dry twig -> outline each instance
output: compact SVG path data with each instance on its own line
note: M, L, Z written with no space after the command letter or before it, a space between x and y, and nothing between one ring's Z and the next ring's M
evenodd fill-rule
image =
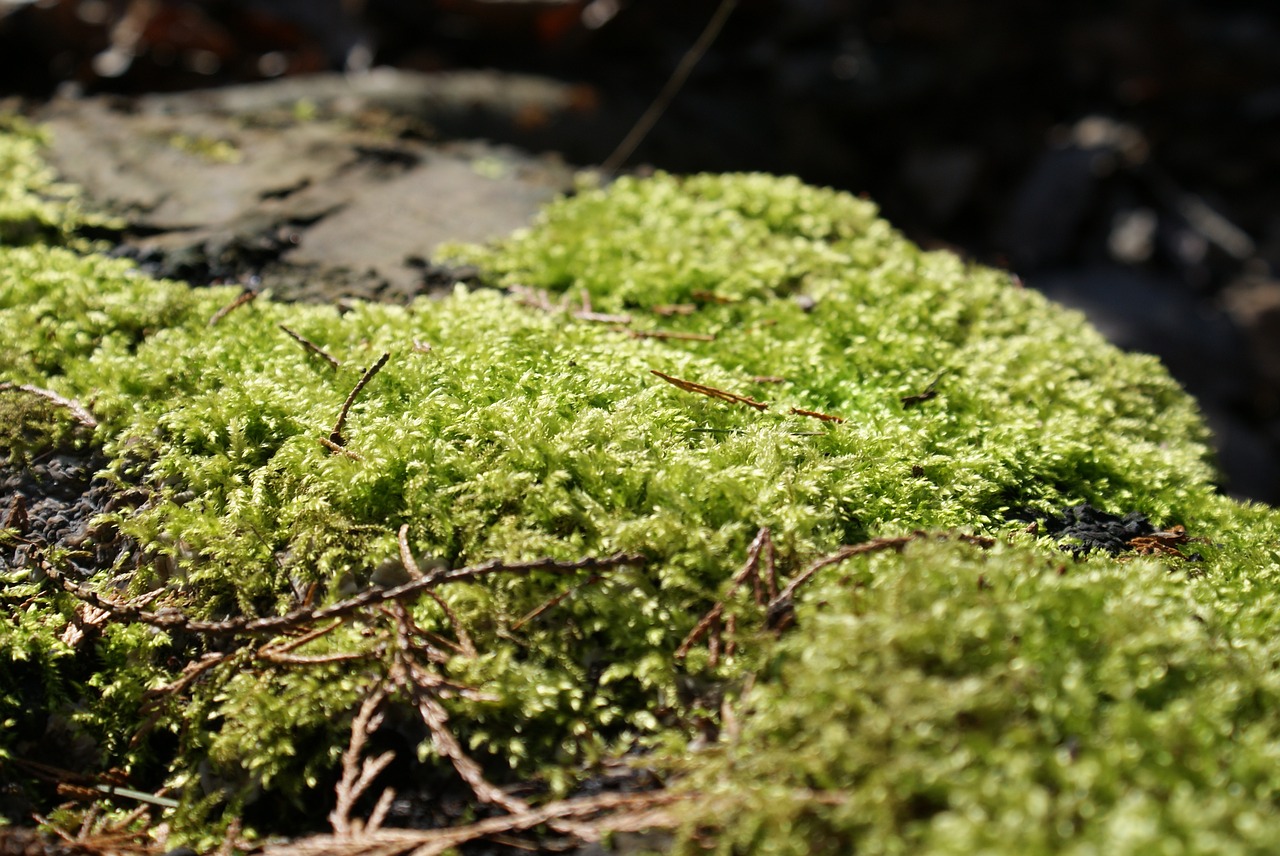
M815 411L792 407L789 412L794 415L799 415L813 418L828 422L841 423L845 421L844 417Z
M654 330L628 330L630 337L641 339L642 338L670 340L704 341L708 342L715 341L717 337L713 334Z
M67 410L78 422L89 428L96 428L99 423L86 407L75 400L66 398L50 390L32 385L22 384L16 384L9 382L0 382L0 391L16 390L43 398L56 405Z
M390 357L390 352L384 352L364 373L346 398L336 422L328 438L329 442L336 446L341 447L345 446L345 442L341 432L350 410L360 392L386 364Z
M475 657L477 652L471 637L463 624L447 602L438 592L428 589L428 593L440 607L451 624L458 640L458 651L466 657ZM398 531L398 543L402 565L411 578L422 579L424 575L408 543L408 524L403 524Z
M229 303L224 306L215 313L210 319L208 323L208 327L214 327L228 315L236 309L251 302L257 298L258 292L250 290L245 290Z
M268 846L264 856L397 856L411 853L415 856L435 856L466 843L508 833L524 831L557 821L576 821L579 828L596 838L610 831L637 831L675 826L675 819L665 809L677 802L697 798L696 794L662 792L645 793L611 793L557 801L522 812L446 829L420 830L385 829L369 833L354 840L328 835L316 836Z
M769 405L746 396L742 396L713 387L686 380L680 379L656 370L651 370L652 374L683 390L700 394L713 398L733 403L741 403L762 411L767 409Z
M347 747L342 756L342 776L336 787L336 805L328 816L335 835L349 835L363 830L358 821L352 821L350 814L356 802L368 789L376 777L394 760L394 752L389 750L371 759L363 754L366 741L381 725L383 717L380 707L387 697L380 685L364 699L351 725L351 736ZM372 825L363 828L373 831L378 827Z
M737 4L738 0L721 0L703 31L682 58L659 94L623 140L603 163L600 170L606 175L612 175L623 165L656 124L685 83L695 67L715 40Z
M41 564L47 575L65 590L84 601L109 612L118 620L145 624L163 629L216 636L259 635L277 634L330 619L348 616L362 609L394 601L403 603L439 586L499 573L528 574L542 571L570 573L582 570L601 570L646 564L647 559L639 554L619 553L604 557L590 557L574 561L566 561L547 558L517 563L506 563L496 560L454 570L446 570L390 588L371 588L340 602L323 607L298 609L281 616L245 617L215 621L202 621L189 618L174 608L153 612L105 598L91 588L70 579L50 562Z
M318 345L294 331L282 323L277 325L280 329L297 342L307 351L325 360L332 368L336 369L340 367L340 362Z
M731 584L724 597L709 610L682 642L674 654L675 659L684 660L695 643L703 636L716 629L728 600L746 580L752 580L757 606L765 606L759 582L759 567L763 556L767 564L770 590L777 587L774 577L775 550L768 527L762 527L750 546L743 566L731 580ZM712 666L718 659L719 633L712 632L708 642L712 652Z

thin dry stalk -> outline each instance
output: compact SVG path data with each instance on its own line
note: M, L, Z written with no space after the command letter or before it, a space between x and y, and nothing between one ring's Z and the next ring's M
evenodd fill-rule
M330 366L336 370L340 367L340 362L318 345L310 340L281 323L277 327L301 345L304 349L327 362Z
M593 584L604 578L597 574L549 599L532 610L512 625L510 630L514 632L547 611L557 606L582 588Z
M96 419L84 405L72 399L65 398L50 390L32 385L0 382L0 391L11 390L16 390L40 397L66 410L78 422L91 429L98 427L98 423Z
M836 415L792 407L789 412L794 415L799 415L817 419L823 421L837 423L843 423L846 418Z
M474 658L477 653L474 643L465 627L445 599L437 592L429 589L428 593L442 610L451 624L458 639L459 651L465 656ZM398 545L402 564L411 578L422 579L424 575L408 543L409 524L403 524L398 531Z
M335 835L349 835L358 830L351 820L350 814L356 802L368 790L374 779L394 760L394 752L388 750L374 758L364 757L364 748L368 738L381 726L383 715L380 709L387 696L381 686L365 697L352 722L349 743L342 756L342 775L336 787L336 805L328 816Z
M328 438L322 437L318 438L320 444L324 446L332 452L343 455L353 460L360 461L364 460L363 456L342 446L335 443Z
M937 386L945 373L946 372L942 372L919 393L913 394L900 397L900 402L904 408L909 408L934 398L937 394Z
M623 140L603 163L600 170L607 176L615 173L627 160L656 124L685 83L693 70L715 40L737 4L737 0L721 0L699 37L683 56L659 94Z
M656 370L651 370L651 373L682 390L692 392L732 403L741 403L761 411L768 409L769 404L756 401L752 398L735 394L713 387L678 378Z
M675 659L684 660L695 643L716 626L725 608L727 602L742 584L749 579L755 580L758 576L758 570L762 553L767 551L769 558L769 568L773 567L773 545L768 527L762 527L749 547L744 565L732 579L731 584L723 598L708 611L682 642L674 654ZM714 638L709 639L709 644L719 645Z
M329 835L312 837L268 846L264 856L394 856L411 853L415 856L435 856L464 844L504 834L524 831L559 821L575 821L575 826L594 840L611 831L640 831L646 829L674 827L676 821L666 808L680 801L699 798L697 794L678 794L666 792L636 794L614 793L556 801L528 811L446 829L422 830L381 830L364 835L354 841Z
M385 365L390 357L390 352L384 352L364 373L346 398L336 422L328 438L331 443L339 447L345 446L345 442L341 432L350 411L357 397L364 388Z
M208 323L208 327L214 327L228 315L236 309L249 303L256 299L258 295L257 291L246 290L216 312L210 319Z
M679 340L708 342L715 341L717 337L713 334L708 334L684 332L655 330L629 330L628 333L631 337L640 339Z
M517 563L506 563L494 560L463 568L443 571L390 588L370 588L345 600L325 607L297 609L281 616L245 617L210 622L190 619L174 608L152 613L127 603L119 603L105 598L91 588L70 579L50 562L42 562L42 568L51 579L74 596L110 613L118 620L133 623L141 623L165 629L217 636L277 634L331 619L344 617L362 609L394 601L408 601L438 586L495 574L527 574L539 572L571 573L583 570L603 570L647 564L647 558L638 554L619 553L604 557L592 557L571 561L546 558Z
M767 609L771 612L791 601L796 591L820 570L843 562L854 556L887 550L901 551L909 543L928 534L923 532L917 532L907 536L883 537L843 547L834 553L815 561L789 582L783 590L769 602Z

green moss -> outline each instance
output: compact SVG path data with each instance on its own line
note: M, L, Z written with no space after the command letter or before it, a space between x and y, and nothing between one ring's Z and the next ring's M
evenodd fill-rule
M533 227L491 248L456 249L500 284L562 291L576 308L585 290L596 313L631 314L630 329L525 307L498 290L464 290L404 307L360 304L350 311L257 300L209 324L237 292L149 280L119 262L45 245L0 248L0 380L37 385L91 406L114 477L149 496L140 509L114 512L115 527L141 545L96 585L163 591L161 603L200 617L281 614L312 586L320 599L342 598L395 558L402 524L414 553L451 564L640 552L644 566L586 575L496 575L441 590L479 649L441 665L442 676L483 691L446 700L455 732L497 778L535 777L563 789L601 757L663 744L677 758L717 703L753 678L737 742L690 756L688 783L721 796L691 826L716 827L723 850L901 851L923 846L1054 853L1068 841L1110 842L1131 821L1161 840L1192 840L1172 798L1206 802L1206 829L1257 819L1259 843L1277 834L1262 762L1274 731L1266 611L1275 593L1277 514L1217 498L1196 407L1152 358L1119 353L1081 320L995 272L913 247L879 219L870 203L782 178L663 175L581 192L549 207ZM106 764L131 763L178 786L184 800L172 825L190 837L227 810L325 792L362 691L392 668L377 655L378 629L356 623L304 647L307 655L367 654L358 667L224 669L209 675L155 721L168 740L131 750L109 736L141 691L206 651L200 640L117 632L145 679L100 678L101 702L77 702ZM801 591L799 628L776 639L747 595L733 596L736 652L713 665L705 648L672 656L702 614L724 593L760 526L771 528L784 578L843 544L920 529L979 531L1019 541L980 559L959 546L923 547L825 571ZM1194 580L1154 564L1093 559L1056 576L1062 554L1006 522L1013 509L1048 509L1085 501L1116 512L1136 509L1209 538ZM40 650L66 621L66 598L22 588L33 622L15 650ZM383 351L391 358L359 395L341 432L352 458L324 447L349 391ZM664 382L654 371L768 403L766 411L711 398ZM84 678L50 655L39 668L69 696ZM429 600L412 608L426 631L451 633L443 611ZM342 362L336 370L285 334L282 323ZM633 337L628 330L713 336L713 340ZM1166 745L1192 707L1174 764ZM792 408L841 416L839 423L791 413ZM0 732L0 750L28 737ZM0 719L17 709L0 694ZM1053 818L1043 835L1030 818ZM996 831L1028 824L1021 837Z

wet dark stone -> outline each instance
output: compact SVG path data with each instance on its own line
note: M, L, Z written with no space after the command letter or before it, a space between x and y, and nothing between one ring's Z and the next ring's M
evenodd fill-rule
M1060 517L1047 516L1039 517L1037 521L1044 532L1059 542L1062 549L1078 556L1094 550L1102 550L1113 555L1129 550L1129 542L1134 538L1152 534L1155 530L1146 515L1136 511L1119 516L1102 511L1088 504L1082 504L1066 508Z

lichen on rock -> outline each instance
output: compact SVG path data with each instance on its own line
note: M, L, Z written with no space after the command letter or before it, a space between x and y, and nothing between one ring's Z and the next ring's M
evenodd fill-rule
M5 600L24 604L0 660L1 754L25 756L41 738L16 687L34 669L50 690L38 704L64 718L95 768L124 767L142 788L170 784L181 799L169 827L187 841L242 813L263 832L316 830L324 821L301 806L331 792L356 711L378 686L398 713L379 736L401 748L400 784L459 771L455 750L405 712L439 703L452 733L490 778L569 793L603 761L637 752L711 798L688 816L689 829L717 829L723 852L889 850L967 840L999 852L1048 852L1075 839L1107 841L1132 819L1180 841L1193 833L1160 800L1216 797L1203 823L1220 830L1272 806L1267 778L1229 744L1240 728L1259 750L1280 744L1264 614L1275 593L1277 514L1219 498L1196 406L1152 358L1116 351L1083 321L997 272L916 248L887 226L869 202L781 177L660 175L582 188L503 243L452 251L481 270L488 285L406 305L286 305L265 295L223 314L240 291L147 279L122 262L46 244L0 248L0 381L37 386L92 409L109 477L136 498L98 521L122 545L113 563L74 583L187 617L188 624L106 623L97 642L73 635L78 599L18 566L5 569ZM1012 519L1023 508L1047 512L1085 502L1116 513L1135 510L1208 539L1193 575L1095 555L1076 564ZM192 629L344 602L412 578L419 562L437 569L500 569L461 575L426 597L341 623L284 654L287 634L203 636ZM834 564L794 590L796 627L785 630L735 578L767 528L777 588L843 546L926 531L971 533L1008 542L981 556L965 543L923 544ZM983 827L1046 818L1058 824L1044 839L989 836ZM1191 704L1204 704L1178 757L1156 756ZM409 667L399 640L413 628L440 657ZM718 602L723 620L698 644L685 644ZM691 751L721 731L722 703L740 719L713 748ZM231 650L236 657L187 679L188 664ZM411 670L434 692L430 702L405 689ZM619 554L634 558L606 568L572 564ZM1280 825L1261 819L1258 842L1280 836ZM1113 735L1141 758L1101 750ZM51 567L76 546L46 545ZM112 655L93 673L94 645ZM1080 752L1094 773L1069 772ZM5 547L27 536L9 522Z

